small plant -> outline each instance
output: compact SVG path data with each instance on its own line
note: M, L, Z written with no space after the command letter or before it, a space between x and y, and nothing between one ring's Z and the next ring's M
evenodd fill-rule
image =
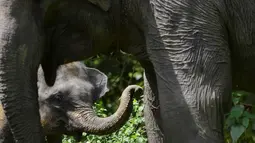
M228 143L254 143L255 141L253 130L255 129L253 125L254 125L255 114L252 114L255 112L252 112L254 108L253 106L249 104L245 104L245 100L246 100L248 96L253 96L248 93L243 91L238 91L240 92L233 92L232 95L232 100L234 105L231 110L229 114L227 114L227 117L225 121L225 141Z

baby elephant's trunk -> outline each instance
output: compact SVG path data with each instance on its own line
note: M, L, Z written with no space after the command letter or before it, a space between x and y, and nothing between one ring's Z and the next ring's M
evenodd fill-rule
M132 103L132 99L135 92L140 91L139 94L142 90L142 87L135 85L130 85L124 90L120 99L120 104L116 112L112 115L108 117L102 118L103 117L98 117L92 108L93 107L89 107L84 111L82 111L82 115L73 113L69 113L70 118L75 122L73 126L75 130L83 131L87 133L95 134L99 135L103 135L112 133L121 128L126 122L128 120L131 113L133 104Z

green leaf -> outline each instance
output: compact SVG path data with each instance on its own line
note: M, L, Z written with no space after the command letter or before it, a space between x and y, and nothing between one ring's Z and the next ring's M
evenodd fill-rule
M231 127L231 131L230 132L233 142L234 143L238 142L237 141L241 136L244 132L245 131L245 127L241 125L235 125Z
M242 120L242 125L246 128L248 128L249 124L249 120L251 120L247 117L243 117Z
M232 108L230 114L231 118L232 117L238 118L242 116L244 110L244 106L242 105L237 105L233 107Z
M232 102L235 104L233 105L237 105L240 101L240 97L233 97Z
M235 118L231 118L230 115L226 120L226 124L228 128L232 126L234 123L235 125Z
M255 114L252 114L247 111L244 111L243 114L244 117L247 117L251 119L255 119Z

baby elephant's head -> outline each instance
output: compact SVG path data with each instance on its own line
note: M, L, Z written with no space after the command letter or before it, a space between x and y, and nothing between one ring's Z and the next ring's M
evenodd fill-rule
M113 115L104 118L98 117L92 107L94 102L108 92L107 83L108 78L105 74L96 69L87 67L81 62L74 62L67 64L63 65L58 68L57 73L56 80L53 86L47 86L44 79L43 71L40 66L38 73L38 88L40 109L41 121L42 124L47 135L48 134L54 134L58 133L70 134L80 132L84 132L101 135L111 133L119 129L128 119L132 110L132 97L134 92L141 89L139 86L133 85L128 86L123 92L121 98L120 104L117 110Z

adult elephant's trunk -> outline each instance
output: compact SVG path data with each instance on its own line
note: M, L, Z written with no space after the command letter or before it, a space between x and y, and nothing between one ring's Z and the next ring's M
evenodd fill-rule
M102 135L109 134L114 132L123 126L129 118L130 115L132 111L132 98L135 92L139 90L141 91L141 87L136 85L129 85L123 92L121 97L120 104L116 112L112 115L108 117L102 118L103 117L98 117L92 108L93 107L89 107L81 113L76 113L74 114L73 112L68 114L73 121L75 122L73 126L75 130L83 131L87 133L97 134L98 135Z

